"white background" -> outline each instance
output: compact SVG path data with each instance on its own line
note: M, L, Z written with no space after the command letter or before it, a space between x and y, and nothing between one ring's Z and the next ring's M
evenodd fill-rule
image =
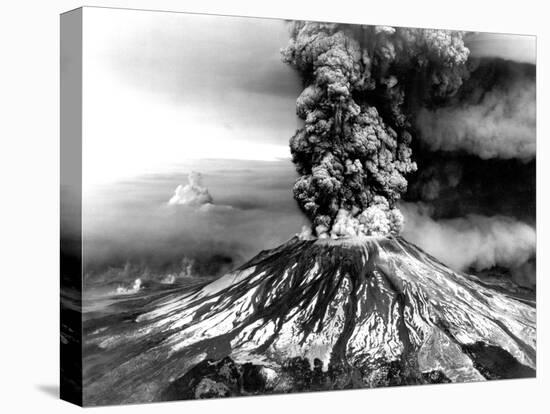
M3 2L0 16L0 241L0 357L0 412L74 412L77 408L57 399L58 374L59 194L59 13L81 6L81 1L63 0L9 0ZM400 411L430 413L478 412L533 413L549 410L550 374L548 352L548 301L550 297L545 281L549 268L546 256L548 193L545 189L548 123L548 67L549 23L544 1L484 1L362 0L314 1L179 0L90 1L86 5L217 13L235 15L322 20L534 34L538 36L537 82L538 118L537 136L538 144L538 222L538 368L536 380L513 380L475 384L411 387L210 401L184 402L94 409L95 413L115 410L122 413L163 412L263 412L331 412L354 411L375 413Z

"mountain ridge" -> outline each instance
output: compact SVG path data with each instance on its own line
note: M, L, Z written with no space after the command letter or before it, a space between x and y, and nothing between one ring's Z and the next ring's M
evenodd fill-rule
M95 343L106 351L122 346L128 342L156 338L155 346L114 369L108 376L85 386L89 403L132 402L136 394L150 401L262 393L373 387L417 383L466 382L500 378L534 376L536 368L536 309L528 304L478 283L474 276L452 271L439 261L400 237L364 237L360 239L326 239L304 240L295 237L275 249L263 251L236 270L205 286L155 302L153 309L136 316L134 329ZM140 392L131 389L127 378L138 372L149 379Z

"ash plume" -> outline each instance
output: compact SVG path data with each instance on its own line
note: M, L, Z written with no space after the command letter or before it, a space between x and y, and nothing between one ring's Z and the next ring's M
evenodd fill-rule
M402 235L441 260L446 264L456 269L465 270L472 268L478 271L498 266L511 269L518 269L529 264L536 256L536 232L534 226L508 216L484 216L476 214L469 214L463 217L438 220L433 220L430 206L420 203L402 203L401 207L406 218L406 225Z
M462 153L446 152L431 152L418 148L415 152L416 161L423 167L409 178L408 191L401 199L408 202L419 202L429 205L432 210L432 217L436 219L454 218L474 214L486 216L509 216L525 222L534 224L536 215L536 159L526 163L518 159L482 159L477 156Z
M304 90L297 100L297 115L304 120L304 126L296 131L290 142L292 157L300 176L294 185L294 196L301 209L311 221L314 236L321 237L398 234L403 226L403 217L395 204L407 188L406 176L417 168L411 157L412 130L410 108L425 100L435 106L457 92L468 73L466 66L469 52L463 41L463 33L454 31L367 26L354 26L295 21L292 25L290 45L282 51L283 59L301 74L304 84Z
M496 158L508 159L515 158L528 161L536 156L536 87L534 78L520 76L505 84L496 86L485 93L475 93L458 104L432 110L423 107L419 112L416 122L422 140L433 150L454 151L461 150L478 156L483 159Z

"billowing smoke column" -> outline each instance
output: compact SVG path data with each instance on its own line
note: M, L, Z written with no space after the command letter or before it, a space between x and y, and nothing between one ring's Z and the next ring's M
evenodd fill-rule
M290 45L282 52L284 61L298 70L304 81L305 88L297 100L297 114L305 123L290 140L291 153L300 177L294 187L294 196L302 210L311 219L314 236L326 237L397 234L402 229L403 217L395 205L407 187L406 175L416 170L416 165L411 158L411 124L407 110L419 99L432 105L455 93L462 83L469 51L464 45L461 32L451 31L370 26L353 26L307 22L295 22L292 28Z

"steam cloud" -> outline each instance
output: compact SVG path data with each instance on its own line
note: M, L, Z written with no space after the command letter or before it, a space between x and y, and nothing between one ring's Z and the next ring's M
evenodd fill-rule
M102 188L86 201L88 207L83 218L86 231L86 251L84 267L84 278L87 286L101 287L108 283L110 293L120 285L130 287L138 277L144 284L152 280L169 282L173 273L175 281L186 275L201 277L217 277L239 266L262 250L271 248L288 240L307 220L301 213L288 190L297 177L289 159L271 162L243 160L201 160L182 163L182 173L156 174L123 181ZM198 171L202 173L204 183L198 182L201 188L207 188L215 204L191 205L180 204L168 205L167 200L179 183L187 183L189 171Z
M510 84L503 85L488 92L479 99L471 99L459 105L431 110L424 108L420 110L416 122L421 138L433 150L455 151L462 150L485 159L492 158L518 158L524 160L529 160L535 158L536 148L536 89L534 80L528 79L517 79Z
M297 115L304 120L304 126L297 131L290 141L292 157L300 176L294 185L294 196L302 210L312 222L313 232L317 237L398 234L403 226L403 217L395 205L407 187L406 175L416 170L416 165L411 159L411 124L408 109L417 98L436 103L456 93L467 71L465 66L469 53L463 42L463 33L454 31L367 26L353 26L307 22L294 22L292 28L290 45L282 51L284 61L299 71L306 87L297 100Z
M406 223L403 233L404 237L417 244L428 252L452 267L463 270L473 268L478 271L496 266L518 269L526 264L536 256L536 232L533 226L510 217L502 216L496 216L490 217L472 214L460 218L446 219L437 221L431 218L429 208L422 204L402 203L401 207L406 218Z
M192 171L186 179L190 182L184 186L180 184L176 189L173 196L168 202L169 205L199 206L212 203L212 197L208 191L208 189L202 186L202 177L200 173Z
M200 173L192 171L188 176L188 184L184 186L178 185L173 195L168 202L169 205L201 206L207 204L211 204L213 200L207 188L202 186L202 177Z

